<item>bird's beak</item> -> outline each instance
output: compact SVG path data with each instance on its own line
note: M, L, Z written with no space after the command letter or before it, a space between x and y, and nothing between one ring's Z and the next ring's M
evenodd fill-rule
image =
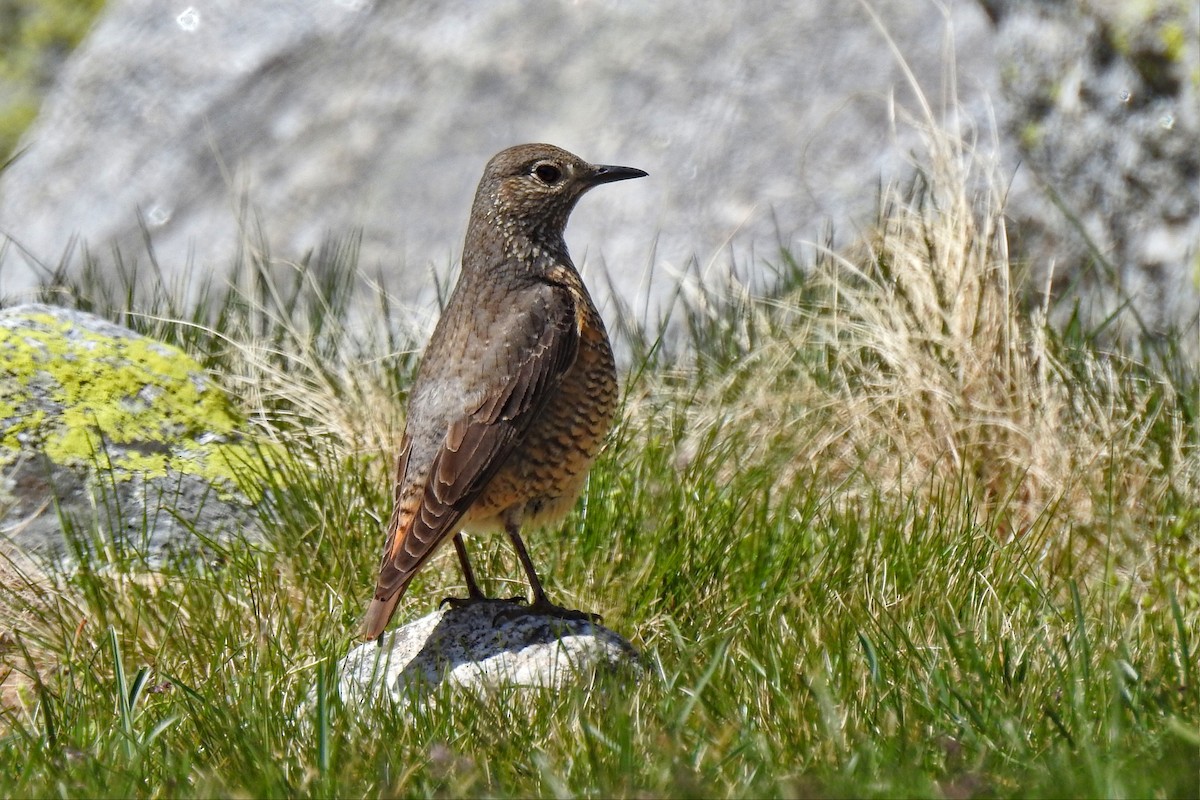
M592 169L591 175L587 178L587 182L594 185L636 178L644 177L648 175L645 171L631 167L607 165L595 165Z

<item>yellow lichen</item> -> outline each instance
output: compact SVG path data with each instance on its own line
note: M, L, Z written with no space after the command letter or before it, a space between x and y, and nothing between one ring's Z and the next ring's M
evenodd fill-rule
M97 464L115 469L113 479L126 480L132 473L151 478L176 473L199 475L220 489L247 488L255 501L260 498L259 481L238 480L244 471L235 464L262 463L262 453L237 437L241 421L229 400L192 358L176 348L139 336L90 331L50 312L29 312L17 326L0 327L0 415L7 423L0 440L0 468L14 461L20 450L34 443L55 463L65 465Z

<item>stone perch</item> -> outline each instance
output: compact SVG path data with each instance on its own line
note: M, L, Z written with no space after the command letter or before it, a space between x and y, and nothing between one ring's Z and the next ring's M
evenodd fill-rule
M587 620L559 618L540 614L519 614L496 620L497 613L525 608L507 600L481 602L458 608L443 608L384 635L380 640L355 647L341 663L339 691L344 703L371 702L385 694L403 704L417 695L425 697L446 681L459 688L486 689L507 686L556 689L587 678L600 669L640 668L639 656L631 644L615 632Z

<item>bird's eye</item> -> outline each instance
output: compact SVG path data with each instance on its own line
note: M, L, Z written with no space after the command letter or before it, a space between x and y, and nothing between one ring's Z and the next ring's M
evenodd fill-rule
M547 185L552 185L558 182L562 176L561 170L553 164L543 163L536 166L533 171L534 175L542 182Z

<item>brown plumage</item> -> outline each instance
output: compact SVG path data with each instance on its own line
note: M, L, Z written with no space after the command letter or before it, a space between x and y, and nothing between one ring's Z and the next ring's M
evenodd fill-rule
M452 537L468 586L468 601L481 599L459 531L506 530L516 549L534 594L530 609L567 616L587 616L552 605L546 598L519 534L522 524L546 524L562 518L571 509L617 409L617 383L614 362L605 328L568 254L563 235L569 215L579 197L595 185L646 175L634 168L592 165L550 144L529 144L506 149L489 160L476 194L467 231L461 275L430 340L411 391L406 426L398 461L394 500L376 591L362 625L365 640L381 636L411 580L444 540Z

